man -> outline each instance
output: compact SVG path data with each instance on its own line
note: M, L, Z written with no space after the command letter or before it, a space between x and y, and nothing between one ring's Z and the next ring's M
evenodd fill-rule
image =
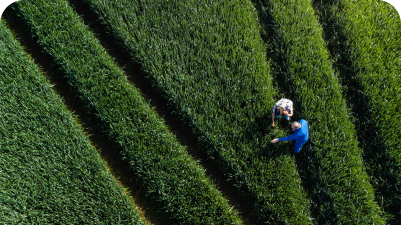
M275 126L274 117L279 118L283 115L286 120L286 127L289 123L290 119L293 115L293 103L292 101L288 99L282 98L273 106L272 113L272 127L274 127Z
M296 142L294 148L294 152L297 153L298 153L303 145L307 142L308 138L308 123L306 120L302 119L299 122L295 121L291 126L292 129L295 133L289 136L281 138L276 138L271 141L271 143L276 143L279 141L285 141L296 140Z

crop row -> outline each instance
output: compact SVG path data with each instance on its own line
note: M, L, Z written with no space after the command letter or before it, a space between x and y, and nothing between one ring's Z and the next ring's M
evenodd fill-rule
M72 116L63 104L59 96L54 93L49 83L40 72L38 68L25 52L6 27L5 22L1 19L0 28L0 69L1 73L0 84L0 182L0 224L7 224L144 224L138 212L128 196L124 194L123 188L116 182L108 171L97 151L90 143L89 139L75 122Z
M237 224L241 222L237 212L230 207L225 199L206 176L204 171L188 154L183 146L179 144L175 137L167 128L160 117L153 111L137 89L129 83L123 73L74 11L65 0L47 1L25 0L16 3L14 7L16 12L35 38L44 53L50 57L56 68L63 72L91 118L92 126L103 131L120 151L133 173L133 178L144 189L148 199L152 202L160 220L165 224Z
M372 177L374 186L377 191L377 201L383 201L384 211L396 217L388 222L394 224L401 224L401 215L399 211L401 204L401 128L398 122L401 118L398 112L401 108L401 77L400 73L401 31L401 22L397 11L390 5L382 1L363 0L359 1L346 0L336 1L316 1L315 5L320 16L324 20L325 38L335 62L335 67L339 72L347 88L347 96L349 104L356 116L358 135L364 151L364 158L367 164L369 173Z
M239 196L245 200L247 207L259 222L278 222L294 224L308 224L310 219L309 202L303 189L289 145L274 146L270 142L273 134L281 130L270 130L271 109L276 100L265 52L265 47L260 37L260 28L257 22L257 15L251 2L243 1L183 1L173 0L117 1L89 0L85 1L92 11L96 13L107 31L114 36L121 49L130 55L131 62L140 64L148 81L169 106L197 141L198 148L207 153L213 162L218 166Z
M296 1L292 0L255 0L261 20L264 25L266 32L264 36L269 48L274 63L273 70L279 84L281 91L294 100L297 110L295 118L304 119L309 122L310 142L302 149L303 158L302 163L308 177L308 183L313 202L312 210L318 224L334 223L347 224L383 224L385 220L379 207L375 201L374 189L370 183L370 178L365 170L353 123L353 119L350 114L351 110L347 108L345 99L342 95L342 88L339 83L339 79L332 66L327 48L323 39L323 32L309 0Z

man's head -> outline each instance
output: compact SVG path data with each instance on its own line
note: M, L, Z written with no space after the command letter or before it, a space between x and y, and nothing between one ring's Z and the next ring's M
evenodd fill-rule
M296 122L293 122L291 126L293 132L294 131L297 129L301 128L301 124L299 122L295 121Z
M284 108L279 106L275 108L275 114L278 118L283 114L284 110Z

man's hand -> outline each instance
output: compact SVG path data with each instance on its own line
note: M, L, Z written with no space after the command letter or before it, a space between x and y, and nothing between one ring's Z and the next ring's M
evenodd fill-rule
M284 111L283 113L285 116L292 117L293 115L294 114L290 114L289 111Z
M275 144L276 143L279 141L279 138L276 138L272 140L271 143Z
M276 126L275 125L274 121L272 124L272 127Z

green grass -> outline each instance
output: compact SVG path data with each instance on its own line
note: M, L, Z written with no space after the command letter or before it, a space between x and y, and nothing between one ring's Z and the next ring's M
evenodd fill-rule
M264 25L266 33L264 35L266 42L269 46L273 63L273 72L282 92L295 102L298 110L294 118L304 119L308 121L310 130L309 136L310 142L303 148L301 164L308 176L307 185L313 200L312 209L317 224L333 223L350 224L383 224L385 220L380 208L375 200L374 190L370 182L370 178L366 172L361 155L362 151L358 146L357 136L354 128L353 119L350 114L351 110L347 108L345 99L342 95L342 88L339 82L338 74L334 71L325 42L322 38L323 32L309 0L297 1L292 0L278 1L255 0L261 20Z
M290 144L272 145L270 141L278 130L271 131L269 127L271 119L271 110L276 100L266 56L265 47L260 37L260 28L257 22L257 15L251 3L242 1L160 1L86 1L92 11L97 14L109 33L114 36L121 48L130 55L133 63L139 64L145 75L156 91L165 99L166 103L188 129L190 134L197 139L199 148L208 154L211 159L220 169L237 192L245 201L253 216L260 222L275 222L295 224L308 224L310 219L309 202L301 185L301 180L297 172Z
M168 129L161 118L153 111L137 89L128 82L125 75L103 48L66 1L60 0L50 2L46 1L29 1L23 0L15 4L16 11L44 52L52 60L54 67L63 72L92 120L91 124L96 129L102 130L114 144L133 173L132 177L143 190L140 194L145 194L156 212L155 217L164 224L237 224L241 223L238 213L229 206L227 201L206 176L204 171L186 151L185 147L179 144L175 137Z
M400 212L401 202L401 155L401 128L398 124L401 117L398 111L401 107L401 83L400 71L401 21L398 13L391 5L382 1L374 1L370 0L356 1L343 0L345 1L316 1L314 5L323 21L323 25L325 29L325 37L334 60L335 67L339 72L346 87L346 92L349 106L356 116L358 134L361 145L364 150L364 157L375 188L378 202L382 202L385 211L395 218L390 220L388 224L399 224L401 220Z
M59 96L54 93L49 83L40 72L38 68L25 52L6 27L5 22L1 19L0 28L0 116L0 215L0 224L7 224L144 224L138 212L128 196L124 194L123 188L116 182L108 171L105 164L101 159L97 151L90 143L89 139L75 122L72 116L63 104Z

